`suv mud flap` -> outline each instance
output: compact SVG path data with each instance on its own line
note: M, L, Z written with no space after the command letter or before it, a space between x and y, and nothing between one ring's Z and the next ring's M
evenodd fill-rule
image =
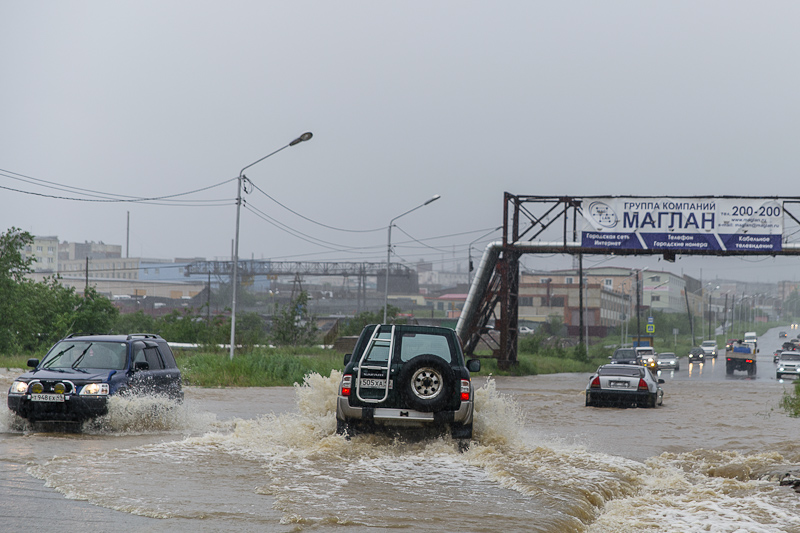
M433 413L434 423L437 425L453 424L454 420L454 411L441 411Z
M361 411L361 421L366 424L374 424L374 417L375 409L372 407L363 407Z

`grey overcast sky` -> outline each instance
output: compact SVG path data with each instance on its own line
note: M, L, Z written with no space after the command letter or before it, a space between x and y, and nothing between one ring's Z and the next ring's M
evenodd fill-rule
M428 260L443 268L465 267L470 242L475 256L497 233L485 235L502 223L503 191L524 195L721 195L794 196L800 167L800 3L792 1L489 1L112 1L0 1L0 187L0 232L13 226L70 241L101 241L126 246L126 217L130 213L130 256L230 258L235 226L236 178L242 168L311 130L314 139L275 154L244 172L252 183L241 218L240 256L281 260L385 261L388 221L439 193L442 199L399 219L392 235L398 261ZM768 280L793 279L797 259L683 259L663 269L697 275ZM98 194L156 198L215 186L202 192L149 203L79 201L46 197L99 199ZM525 257L527 268L543 269L570 266L568 258ZM623 265L631 262L594 256L584 264Z

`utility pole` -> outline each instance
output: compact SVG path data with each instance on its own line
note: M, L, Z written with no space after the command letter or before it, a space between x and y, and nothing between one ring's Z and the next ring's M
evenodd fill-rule
M636 277L636 308L637 330L637 338L636 345L639 346L641 342L640 319L641 297L641 291L640 282L641 270L638 270Z
M584 285L583 270L582 254L578 254L578 264L579 286L579 344L584 345L584 306L583 289Z
M695 333L693 317L691 313L691 310L688 297L688 290L684 287L684 294L687 308L687 312L690 324L691 335L692 339L692 346L696 345L695 344Z

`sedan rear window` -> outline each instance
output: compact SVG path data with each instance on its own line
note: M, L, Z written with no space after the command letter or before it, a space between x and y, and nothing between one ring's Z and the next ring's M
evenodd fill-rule
M617 366L609 367L604 366L599 369L599 375L608 376L638 377L644 377L644 368L631 368L621 367Z

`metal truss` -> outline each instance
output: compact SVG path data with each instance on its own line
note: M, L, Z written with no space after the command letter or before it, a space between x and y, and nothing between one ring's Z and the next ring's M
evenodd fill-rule
M481 341L489 346L500 367L508 367L517 363L519 274L519 259L522 254L561 253L575 255L662 255L667 261L674 261L677 255L751 256L756 255L787 256L800 255L800 213L796 214L800 201L799 197L753 197L725 196L709 197L683 196L670 198L691 201L737 200L773 200L781 204L784 221L781 250L763 251L729 250L682 250L675 253L649 249L602 249L582 246L579 240L579 224L583 218L582 198L562 196L536 196L516 195L506 192L504 198L502 241L488 245L482 261L491 272L475 278L456 329L467 354L472 354ZM636 200L645 200L659 197L614 196ZM582 285L582 272L579 278Z
M386 271L386 263L346 262L280 262L264 260L240 260L238 267L241 272L250 275L292 275L296 274L314 276L374 276ZM231 277L233 268L233 261L195 261L186 266L186 275L199 274L212 274ZM391 264L391 274L409 276L413 269L401 264Z

